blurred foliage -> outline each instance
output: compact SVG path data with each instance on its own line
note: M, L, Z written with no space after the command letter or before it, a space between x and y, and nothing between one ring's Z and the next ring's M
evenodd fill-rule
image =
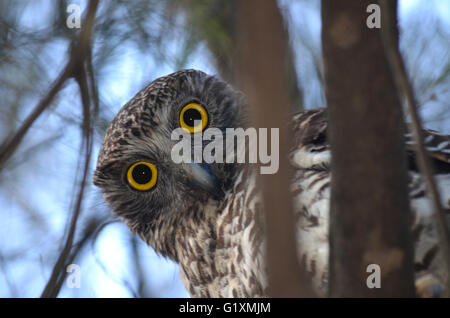
M175 0L171 0L170 3L171 12L182 14L185 18L187 28L186 31L191 35L187 38L189 43L185 46L187 51L200 42L205 42L211 54L215 66L222 78L235 85L240 85L236 70L237 47L237 43L240 32L236 28L236 11L237 7L236 0L222 1L224 0L195 0L191 1ZM303 97L301 89L298 84L297 75L294 58L294 52L291 47L286 58L286 65L290 80L289 94L296 111L303 109Z
M240 35L234 24L236 0L142 0L130 1L101 1L97 12L93 43L93 66L100 104L99 116L94 128L94 158L107 125L122 105L140 89L156 77L182 68L193 67L217 74L233 84L238 83L235 70L236 39ZM0 297L37 296L41 293L62 246L70 221L70 212L75 200L82 161L79 157L83 121L82 108L76 82L71 79L60 92L48 110L35 123L16 152L7 163L0 176ZM46 92L67 61L71 42L78 36L78 30L66 28L68 3L78 3L84 12L86 1L51 1L1 0L0 9L0 144L16 130ZM82 266L88 282L80 290L63 288L61 296L185 296L174 265L155 256L153 252L140 241L133 238L126 228L111 217L98 191L89 185L75 239L78 253L73 261ZM421 1L401 20L401 46L428 126L449 133L449 108L450 92L449 20L440 15L439 3ZM320 1L279 0L291 41L291 51L286 58L291 74L290 95L298 109L325 106L322 81L323 70L320 45Z

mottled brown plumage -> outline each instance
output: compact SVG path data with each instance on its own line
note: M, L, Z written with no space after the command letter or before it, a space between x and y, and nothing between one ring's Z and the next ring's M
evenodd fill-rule
M264 296L267 285L264 262L264 242L261 199L255 184L256 171L252 165L215 163L196 165L193 170L186 166L174 164L169 154L174 143L170 137L172 130L179 126L178 118L181 107L192 100L206 107L210 119L209 128L247 127L245 97L220 79L194 70L184 70L158 79L145 88L123 107L108 127L99 156L94 183L100 187L107 202L115 213L137 234L160 254L168 257L180 264L181 275L190 295L197 297L247 297ZM289 159L295 171L291 186L297 223L297 236L299 248L303 253L297 256L307 269L318 292L325 295L327 290L329 201L330 195L330 151L326 133L327 119L325 108L301 112L292 118L293 140ZM410 166L410 194L414 220L415 257L417 278L425 296L445 295L443 288L448 272L442 265L442 254L437 244L438 240L430 203L426 196L424 183L415 165L414 146L406 133ZM425 130L427 145L439 169L437 177L443 196L443 204L449 209L450 183L450 137ZM159 169L156 187L144 193L130 188L124 176L128 167L139 159L151 162ZM198 168L209 176L207 184L198 182Z

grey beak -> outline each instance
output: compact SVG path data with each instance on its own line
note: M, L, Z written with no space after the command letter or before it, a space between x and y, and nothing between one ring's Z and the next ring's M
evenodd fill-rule
M201 163L181 163L180 166L182 178L182 182L192 188L204 191L211 195L215 200L219 200L223 199L224 195L221 185L217 177L210 168L209 164Z

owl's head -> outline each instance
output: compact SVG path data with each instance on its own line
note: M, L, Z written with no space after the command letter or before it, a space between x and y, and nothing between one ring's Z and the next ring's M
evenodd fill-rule
M220 79L195 70L183 70L157 79L142 90L120 110L107 129L99 155L97 166L94 176L94 184L101 188L107 202L115 214L122 218L132 231L138 234L158 252L176 260L173 244L178 227L182 227L184 223L199 220L205 217L205 207L219 204L225 192L231 184L238 168L236 164L212 163L176 163L172 160L171 151L176 141L171 139L172 130L182 128L194 137L198 131L213 127L222 130L244 126L245 121L243 109L244 99L242 94Z

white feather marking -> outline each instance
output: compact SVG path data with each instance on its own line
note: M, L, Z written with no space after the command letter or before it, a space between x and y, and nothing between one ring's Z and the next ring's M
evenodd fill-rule
M425 137L424 142L427 143L431 142L434 138L434 136L430 135L429 135Z
M294 151L294 153L291 162L295 167L300 168L307 169L318 165L329 164L331 159L331 154L329 150L322 151L318 152L314 152L306 151L304 147Z
M450 143L449 141L443 141L445 142L441 142L437 147L442 150L447 147Z

